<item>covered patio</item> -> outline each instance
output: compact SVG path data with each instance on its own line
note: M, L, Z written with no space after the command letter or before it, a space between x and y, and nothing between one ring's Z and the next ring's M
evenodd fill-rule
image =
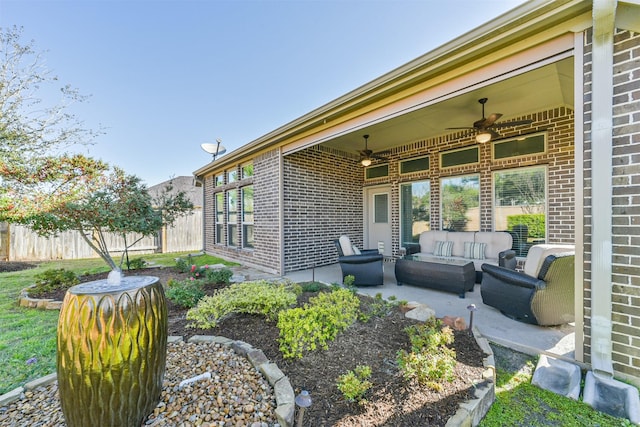
M494 308L483 304L479 289L480 285L476 284L473 292L468 292L465 298L459 298L457 294L408 285L398 286L395 277L393 260L384 263L384 286L364 286L358 288L359 292L373 296L380 293L384 299L394 296L399 300L414 301L425 304L434 310L437 317L451 316L464 318L466 323L469 324L469 311L466 307L473 303L477 307L472 324L491 342L531 355L545 354L573 361L575 360L575 346L574 323L552 327L543 327L519 322L506 317ZM338 263L310 269L287 273L286 278L299 282L315 280L330 284L341 283L341 271Z

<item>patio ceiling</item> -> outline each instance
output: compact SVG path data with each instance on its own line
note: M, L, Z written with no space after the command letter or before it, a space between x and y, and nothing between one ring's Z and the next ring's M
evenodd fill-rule
M471 89L464 93L415 110L391 119L355 130L325 142L321 145L356 154L364 148L363 134L369 134L368 148L375 152L411 143L418 140L427 139L456 132L445 128L470 126L482 116L482 109L477 99L489 98L485 108L485 116L494 113L503 113L498 123L520 118L525 115L563 106L574 109L574 99L573 58L567 58L501 81L478 88ZM501 134L512 129L504 128Z

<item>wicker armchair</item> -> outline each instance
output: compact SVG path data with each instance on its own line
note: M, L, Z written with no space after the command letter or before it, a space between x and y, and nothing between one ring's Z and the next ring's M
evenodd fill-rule
M565 245L535 245L530 248L525 264L524 273L492 265L486 264L482 265L483 275L481 287L481 295L484 303L497 309L507 316L519 321L544 326L548 326L569 323L574 321L574 313L575 275L574 270L575 256L574 247Z
M383 255L379 253L377 249L358 250L354 248L347 236L342 236L334 242L338 252L338 261L341 268L343 280L346 276L351 275L355 277L354 286L372 286L383 285Z

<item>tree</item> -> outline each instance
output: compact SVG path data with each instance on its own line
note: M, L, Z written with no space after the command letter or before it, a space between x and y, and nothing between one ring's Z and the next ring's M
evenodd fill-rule
M155 234L164 226L173 225L176 219L191 212L194 207L183 191L175 192L169 183L156 198L152 198L146 187L137 176L127 174L121 169L115 167L111 173L103 175L100 188L79 198L57 206L53 209L31 215L27 225L37 233L44 236L53 236L63 231L73 230L78 231L91 248L114 270L121 268L128 249L141 239ZM106 233L116 233L124 239L125 249L118 265L113 259L107 246ZM127 241L131 233L138 233L137 238L132 242Z
M0 28L0 221L28 223L31 215L45 212L77 198L99 185L99 176L109 168L105 163L82 155L65 152L69 147L90 143L98 133L84 128L82 122L68 112L68 106L87 99L67 84L59 89L61 98L58 104L46 107L39 96L51 85L58 85L57 78L43 65L42 54L34 51L33 42L23 45L20 40L22 30L14 27L7 29Z

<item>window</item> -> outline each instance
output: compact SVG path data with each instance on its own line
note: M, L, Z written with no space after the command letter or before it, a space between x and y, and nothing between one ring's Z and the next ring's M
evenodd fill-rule
M253 186L242 187L242 226L243 248L253 248L254 246L253 224L254 220L253 195Z
M238 190L228 190L227 193L228 205L227 210L227 242L228 246L232 246L237 247L238 245Z
M494 230L507 230L513 235L513 248L517 255L524 258L533 244L545 242L546 237L546 166L535 166L494 172L493 176L494 196Z
M223 186L224 184L224 174L220 174L215 176L215 182L214 186L216 187Z
M428 171L430 167L429 157L428 156L402 161L400 163L400 174L406 174L414 172Z
M379 194L374 194L374 223L388 223L388 213L389 209L388 198L388 193L383 193Z
M525 136L504 140L495 141L493 144L493 159L496 160L535 154L538 154L546 152L546 142L545 133Z
M243 165L241 171L241 179L245 179L253 176L254 174L253 166L252 162L247 164Z
M440 154L440 167L443 168L458 166L477 163L479 162L479 148L477 145L470 147L444 152Z
M400 200L401 232L400 245L406 242L418 242L419 234L424 231L430 230L430 180L403 184L400 187Z
M388 165L387 164L383 165L370 167L365 168L365 178L368 179L372 179L377 178L384 177L388 176L389 172L388 171Z
M441 228L456 231L477 231L480 229L479 190L479 175L469 175L467 176L451 177L441 179Z
M215 244L224 244L224 193L220 192L215 195Z
M238 172L236 169L232 169L227 172L227 184L232 183L238 180Z

